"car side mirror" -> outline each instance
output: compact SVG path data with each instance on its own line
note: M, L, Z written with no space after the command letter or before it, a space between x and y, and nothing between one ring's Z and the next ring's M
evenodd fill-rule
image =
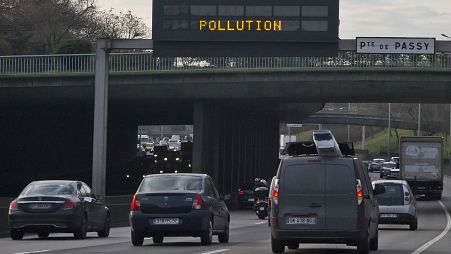
M374 195L378 195L384 193L386 192L384 191L386 191L384 186L380 184L375 184L373 192Z

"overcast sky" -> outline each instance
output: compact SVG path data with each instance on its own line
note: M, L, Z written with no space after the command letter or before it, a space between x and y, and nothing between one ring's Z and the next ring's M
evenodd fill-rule
M435 37L438 39L445 39L439 34L444 33L451 35L451 0L344 0L340 0L340 39L351 39L360 36L372 36L376 37L387 36L412 37ZM117 12L130 10L136 15L142 18L149 27L151 26L151 6L152 0L98 0L98 7L101 9L107 9L114 8Z

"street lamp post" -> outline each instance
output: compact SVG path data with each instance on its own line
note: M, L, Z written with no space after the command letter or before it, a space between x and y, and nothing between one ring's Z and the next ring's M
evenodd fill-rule
M391 132L391 103L388 103L388 145L387 143L388 150L387 155L388 153L388 159L390 158L391 154L390 148L391 148L390 140Z
M449 122L450 120L449 126L450 130L449 128L449 136L448 140L449 148L449 156L448 160L449 164L449 168L451 168L451 104L449 105L450 107L450 113ZM446 34L442 33L441 35L446 38L451 39L451 36L450 36Z

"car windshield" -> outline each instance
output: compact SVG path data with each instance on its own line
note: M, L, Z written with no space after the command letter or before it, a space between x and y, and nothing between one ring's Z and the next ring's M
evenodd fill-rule
M379 201L379 205L387 206L402 205L404 204L403 193L403 187L401 184L389 183L382 183L382 184L385 188L385 192L381 194L377 195L377 197Z
M198 176L191 176L181 175L177 176L171 175L158 175L156 176L151 176L144 179L140 189L140 192L148 193L151 192L177 191L187 191L200 192L202 189L202 177Z
M314 134L315 138L315 140L319 141L332 140L332 138L331 134L327 133L322 133L324 134Z
M22 191L21 195L23 196L44 195L70 195L74 194L75 190L73 186L69 183L59 182L34 182L29 185Z

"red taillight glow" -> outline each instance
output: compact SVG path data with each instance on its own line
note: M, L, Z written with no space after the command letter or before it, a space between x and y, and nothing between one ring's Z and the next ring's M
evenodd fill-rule
M357 179L356 182L357 197L357 201L358 205L361 205L363 201L363 195L364 197L363 189L361 184L361 180L359 179Z
M279 197L278 192L279 187L278 184L278 179L276 179L274 185L274 187L272 197L272 201L276 207L278 204L278 195Z
M196 194L196 195L193 202L192 207L192 209L197 210L199 210L203 208L203 202L202 198L200 194Z
M76 207L76 203L72 201L68 200L69 201L66 201L63 207L63 209L74 209Z
M18 201L14 200L10 203L9 209L12 210L17 210L18 208L17 202Z
M239 189L239 196L244 196L245 194L244 190Z
M132 201L131 207L131 211L136 211L141 210L141 207L140 202L136 194L135 194Z

